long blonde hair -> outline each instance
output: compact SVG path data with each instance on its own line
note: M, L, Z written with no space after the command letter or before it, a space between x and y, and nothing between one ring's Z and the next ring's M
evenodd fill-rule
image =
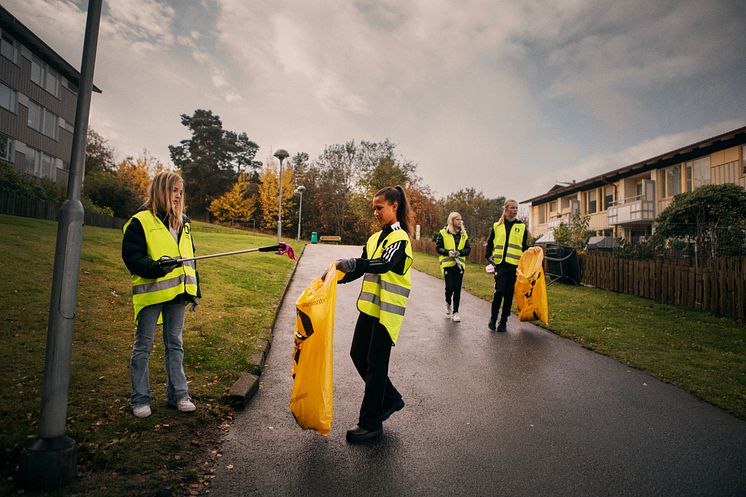
M457 232L453 224L453 219L457 216L461 216L459 213L454 211L449 214L447 220L447 230L454 234L458 233ZM462 221L462 225L459 232L464 231L466 231L465 227Z
M185 198L183 191L177 208L175 210L170 200L170 196L176 183L181 182L183 185L183 180L180 175L172 171L164 171L155 175L151 182L147 197L142 207L152 212L154 216L157 216L159 211L168 213L170 227L177 230L181 228Z
M508 203L512 203L516 205L517 208L519 203L515 200L513 199L509 199L504 202L503 211L501 216L497 223L498 225L502 225L504 223L505 215L506 208Z

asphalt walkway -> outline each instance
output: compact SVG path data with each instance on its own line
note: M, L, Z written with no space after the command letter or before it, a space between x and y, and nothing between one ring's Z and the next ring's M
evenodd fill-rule
M489 303L463 292L459 324L444 318L443 281L413 270L413 288L398 345L391 352L390 377L404 398L407 406L384 423L384 439L371 445L347 445L344 432L355 425L364 387L348 355L356 314L355 304L361 281L338 287L334 350L335 412L333 428L328 438L299 428L289 410L295 301L302 291L335 258L359 256L361 248L349 246L308 245L280 310L259 392L235 420L225 440L210 496L742 496L746 495L746 422L656 379L528 323L520 323L512 316L506 334L488 331ZM489 277L472 266L466 277Z

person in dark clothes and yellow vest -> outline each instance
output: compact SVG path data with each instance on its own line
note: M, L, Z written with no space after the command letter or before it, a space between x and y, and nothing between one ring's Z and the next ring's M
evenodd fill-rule
M364 247L361 258L337 260L336 268L347 274L338 282L346 283L365 276L357 303L360 313L355 327L350 354L356 369L365 382L365 390L356 427L347 431L346 438L349 443L361 443L379 438L383 434L382 422L404 407L403 399L388 377L388 370L391 348L396 344L404 316L411 285L410 270L413 258L409 234L412 224L412 212L403 188L398 186L383 188L376 193L373 200L374 218L382 225L382 229L371 236Z
M487 327L492 331L507 332L507 321L510 314L516 277L516 270L522 253L528 248L527 241L528 232L524 223L516 219L518 208L518 203L512 199L505 202L503 214L493 227L489 234L485 253L488 260L494 267L495 284L490 319ZM502 309L499 322L496 328L496 323L502 303Z
M471 248L467 233L464 227L461 215L457 212L451 212L447 219L447 225L439 233L436 239L436 250L439 255L439 263L445 282L446 317L456 322L462 321L459 314L460 296L466 262L465 258L470 252Z
M151 415L148 361L153 347L155 331L158 324L163 324L164 353L167 382L167 403L183 412L195 411L196 407L189 396L187 382L183 367L184 354L182 336L186 304L191 303L193 311L201 297L195 261L180 263L176 258L190 258L194 256L194 247L189 219L183 212L184 206L183 180L178 174L168 171L157 174L152 180L148 196L140 211L133 215L123 227L122 258L132 277L134 315L137 328L130 366L132 389L131 400L134 416L145 417Z

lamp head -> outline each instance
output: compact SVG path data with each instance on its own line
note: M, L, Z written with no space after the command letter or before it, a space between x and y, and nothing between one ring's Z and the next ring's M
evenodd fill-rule
M296 192L298 192L303 193L306 189L306 187L302 185L300 185L296 188Z
M289 153L285 150L283 149L279 149L274 153L274 157L278 158L281 162L282 161L288 157L289 157Z

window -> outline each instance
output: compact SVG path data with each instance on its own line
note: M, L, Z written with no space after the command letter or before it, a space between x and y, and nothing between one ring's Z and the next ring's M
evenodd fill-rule
M29 99L28 112L28 126L53 139L57 140L58 116L45 108Z
M539 204L541 205L537 206L538 210L538 215L539 219L538 223L541 224L545 224L546 222L546 205L544 204Z
M557 201L555 200L553 201L551 201L549 205L549 209L550 213L555 212L557 212Z
M659 198L663 199L667 197L666 186L666 181L665 170L657 170L657 182L659 186Z
M746 146L742 146L741 152L742 166L742 174L746 175Z
M24 172L30 175L43 178L48 178L52 180L56 180L56 164L57 160L51 156L26 145L26 155Z
M28 146L26 148L24 172L30 175L39 176L39 172L37 168L37 164L40 165L40 152Z
M16 108L17 98L16 94L13 90L1 83L0 84L0 106L16 114Z
M673 166L666 169L666 184L667 196L671 197L682 192L681 185L682 187L681 174L681 165L679 164L674 166Z
M17 50L15 40L14 40L6 34L3 33L0 39L0 54L15 63L17 63Z
M685 192L689 192L693 191L693 164L690 160L684 164L684 174Z
M604 187L603 210L607 210L614 202L614 186L609 185Z
M59 93L59 77L56 72L36 57L32 57L31 64L31 80L39 86L43 88L48 92L57 97Z
M13 140L7 136L0 134L0 160L4 160L6 161L13 162Z
M692 168L693 170L693 176L692 184L694 190L702 186L710 183L710 174L711 170L710 165L710 157L708 156L694 160Z
M635 193L637 199L642 198L643 192L643 180L638 180L635 185Z
M585 214L591 214L597 212L597 192L595 189L590 191L584 192L585 204Z

